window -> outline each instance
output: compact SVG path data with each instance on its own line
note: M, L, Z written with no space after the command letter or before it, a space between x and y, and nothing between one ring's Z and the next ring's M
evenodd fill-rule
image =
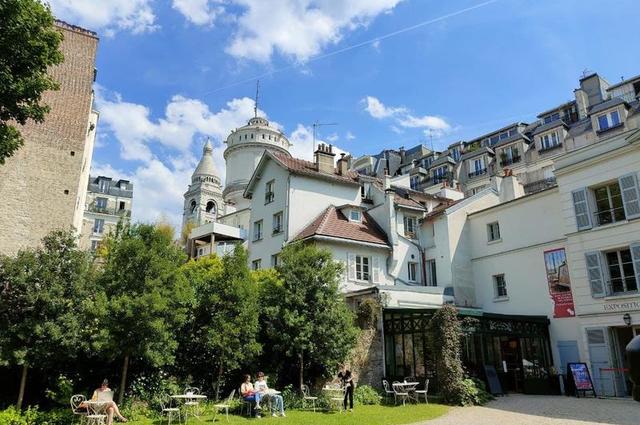
M434 183L439 183L444 180L446 179L447 168L443 166L443 167L436 168L433 172L433 179Z
M417 263L415 262L408 262L408 278L409 282L416 282L417 280Z
M351 210L349 216L350 221L359 222L361 221L361 212L358 210Z
M427 285L429 286L433 286L433 287L437 286L436 260L435 259L431 259L426 262L427 280Z
M416 235L416 225L417 221L415 217L409 216L405 216L404 219L404 234L405 236L413 239Z
M542 151L546 150L551 149L560 145L559 142L558 134L557 132L554 132L541 136L540 140L541 142L541 149Z
M559 112L555 112L554 114L548 115L544 117L544 123L546 124L560 119L560 114Z
M506 282L503 274L499 274L501 275L495 275L493 276L495 292L495 298L498 299L505 298L508 296L507 293Z
M487 224L487 230L488 240L489 242L496 241L500 240L501 238L499 226L499 222L495 222Z
M253 270L257 270L261 269L261 259L257 259L252 261L252 268Z
M105 198L97 197L96 200L95 204L97 209L106 209L107 205L107 198Z
M469 178L482 175L486 173L486 169L484 163L484 159L482 158L478 158L470 162L471 167L471 171L469 173Z
M360 194L362 199L371 199L371 187L370 183L363 183L360 188Z
M501 156L501 160L500 164L503 166L506 165L510 165L519 162L521 158L520 159L518 148L514 145L507 147L503 149L500 155Z
M597 225L604 225L620 221L625 219L625 213L622 198L622 196L618 182L616 182L596 188L592 191L595 199L596 213L595 213Z
M124 210L126 207L126 203L124 201L120 201L119 204L119 210Z
M106 180L100 180L99 183L99 188L100 192L105 193L107 193L109 190L110 185L110 181Z
M273 267L277 267L279 264L279 254L274 254L272 255L271 256L271 266Z
M95 219L93 229L93 233L98 234L102 234L104 230L104 219Z
M616 110L611 112L603 114L598 117L598 121L599 131L605 131L616 126L620 125L620 119L619 112Z
M99 242L101 241L96 240L92 240L91 243L91 251L96 251L99 245Z
M282 232L283 230L283 212L279 212L273 215L273 235L278 234Z
M211 200L207 202L206 207L206 212L211 214L215 214L216 212L216 206L214 201Z
M263 220L259 220L259 221L254 222L253 231L254 229L253 236L253 240L256 241L261 240L263 236L262 229L263 224Z
M193 214L195 213L197 206L196 201L194 200L192 200L190 204L190 213Z
M631 250L627 248L618 250L605 253L607 268L609 275L609 294L614 294L630 292L634 292L638 290Z
M410 188L416 190L418 190L417 189L419 185L419 181L420 177L416 175L417 176L412 176L410 179Z
M361 256L357 255L355 258L356 274L356 280L361 281L369 281L370 277L370 258L365 256Z
M451 155L452 157L456 162L459 161L460 157L460 150L457 148L455 148L451 150Z
M265 204L267 204L273 202L274 198L274 190L275 182L276 181L272 180L268 182L267 182L265 186Z

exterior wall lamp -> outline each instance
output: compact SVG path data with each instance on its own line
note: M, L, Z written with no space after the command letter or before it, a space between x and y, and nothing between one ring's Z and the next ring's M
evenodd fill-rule
M623 320L626 326L630 326L632 322L631 315L629 313L625 313L623 317Z

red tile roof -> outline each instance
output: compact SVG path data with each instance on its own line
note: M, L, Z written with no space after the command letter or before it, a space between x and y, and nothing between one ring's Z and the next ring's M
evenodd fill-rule
M311 177L327 179L350 184L359 184L358 179L358 173L349 170L345 175L340 175L335 167L333 174L318 171L315 163L301 159L292 157L281 153L271 153L272 157L292 173Z
M324 236L383 245L388 245L387 237L384 232L366 212L362 212L362 222L360 223L349 221L342 212L338 210L335 206L330 206L324 211L296 236L293 240L300 240L316 236Z

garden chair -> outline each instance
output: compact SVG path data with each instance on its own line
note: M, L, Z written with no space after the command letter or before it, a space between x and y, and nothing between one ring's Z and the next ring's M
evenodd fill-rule
M419 401L421 395L424 395L425 403L429 404L428 403L428 401L427 394L428 396L429 379L427 379L425 380L424 389L422 390L416 390L414 391L416 395L416 400Z
M185 409L189 411L195 416L199 416L200 412L199 410L200 406L200 402L195 399L186 399L184 403ZM185 387L185 395L196 395L200 394L199 388L195 387ZM186 413L185 415L185 421L186 419Z
M165 396L160 399L161 413L162 415L167 417L167 425L171 425L174 416L177 416L179 424L181 421L181 417L180 408L173 406L173 399L167 396Z
M251 416L252 416L254 410L255 402L245 400L239 388L238 393L238 395L240 403L240 416L244 415L245 409L246 407L246 415L250 417Z
M74 415L79 416L80 422L82 425L86 420L88 412L86 409L80 407L81 404L86 401L86 396L79 394L71 396L70 401L71 409Z
M230 394L228 398L222 403L216 404L213 406L215 410L214 419L213 417L213 422L215 422L217 416L220 411L224 410L225 412L227 423L229 420L229 410L231 406L232 401L236 391L237 390L233 389Z
M392 386L394 394L394 398L395 402L396 405L399 399L402 401L403 406L407 405L406 404L406 400L407 400L409 396L409 393L403 388L399 382L394 382Z
M390 397L394 397L395 400L395 392L391 389L388 381L383 379L382 381L385 394L385 402L389 402Z
M95 404L89 404L87 410L86 421L87 419L87 425L105 425L106 423L107 415L103 413L101 409Z
M316 409L316 402L318 398L310 395L310 391L308 386L304 384L301 386L301 390L303 397L302 402L302 406L304 410L306 407L306 402L311 402L313 407L313 410L315 413Z

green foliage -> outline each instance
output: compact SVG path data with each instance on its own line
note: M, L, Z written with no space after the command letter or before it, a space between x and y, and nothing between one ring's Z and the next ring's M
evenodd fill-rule
M68 405L70 398L74 394L73 381L64 375L60 374L54 383L53 388L48 388L45 392L47 398L52 401L58 404L63 405Z
M13 120L20 124L25 124L29 118L37 122L42 122L49 110L48 106L40 103L42 94L48 90L57 90L59 85L47 72L48 67L61 63L64 58L59 50L62 34L53 26L53 18L49 6L38 0L2 0L0 4L0 82L0 155L0 165L18 149L24 142L18 130L7 122Z
M278 268L279 278L272 275L260 275L261 280L260 291L261 306L260 310L261 336L265 351L265 360L269 362L269 367L291 374L297 374L296 389L304 382L304 373L312 379L333 374L337 365L345 360L356 341L357 330L353 324L353 317L338 289L338 283L342 270L342 265L333 260L330 252L310 244L294 244L286 246L281 253L281 264Z
M303 403L303 399L301 394L299 390L295 390L292 384L287 385L281 390L284 404L287 409L295 409L302 408Z
M221 384L225 375L253 359L260 351L260 346L256 340L258 329L258 293L249 271L246 251L239 243L231 254L225 255L222 259L212 256L195 261L191 261L182 267L183 274L193 287L196 295L194 304L190 310L188 320L180 333L180 347L177 365L182 368L183 373L207 379L210 383L212 379Z
M493 396L487 392L484 382L474 378L467 378L462 381L462 389L460 397L460 404L464 406L473 405L482 405L493 399Z
M39 411L37 407L30 407L21 411L13 407L11 407L3 411L0 411L0 425L67 425L78 421L77 420L69 409L57 409L46 412Z
M464 401L465 388L463 382L465 375L461 359L460 349L463 336L463 330L461 322L458 318L456 308L447 304L435 312L428 325L432 352L434 353L436 369L438 373L438 384L443 401L450 404L462 405Z
M142 400L147 402L152 410L157 411L161 411L161 404L169 395L180 393L184 388L178 384L177 380L174 376L169 376L166 371L158 370L153 373L143 373L138 375L131 381L128 394L132 400Z
M380 302L376 299L372 298L367 298L361 302L357 309L356 314L357 321L358 325L361 329L372 329L376 327L378 322L381 310L381 306Z
M88 254L77 250L75 237L71 231L55 231L44 238L39 248L20 251L15 257L0 257L0 358L0 364L37 368L54 367L61 361L74 358L85 349L89 333L85 325L85 321L91 300L95 298L94 288L90 284L93 280L93 270Z
M92 323L93 346L96 351L113 359L124 358L123 375L129 358L143 361L150 366L158 367L172 363L177 345L176 335L187 319L187 314L193 303L193 291L180 269L186 258L185 253L173 243L172 236L165 228L146 224L118 225L117 230L104 241L105 252L103 269L97 283L104 291L94 304L95 319ZM119 388L121 394L126 388Z
M360 386L356 386L354 393L354 402L358 405L377 405L381 403L382 398L377 390L370 386L366 385L362 385Z

